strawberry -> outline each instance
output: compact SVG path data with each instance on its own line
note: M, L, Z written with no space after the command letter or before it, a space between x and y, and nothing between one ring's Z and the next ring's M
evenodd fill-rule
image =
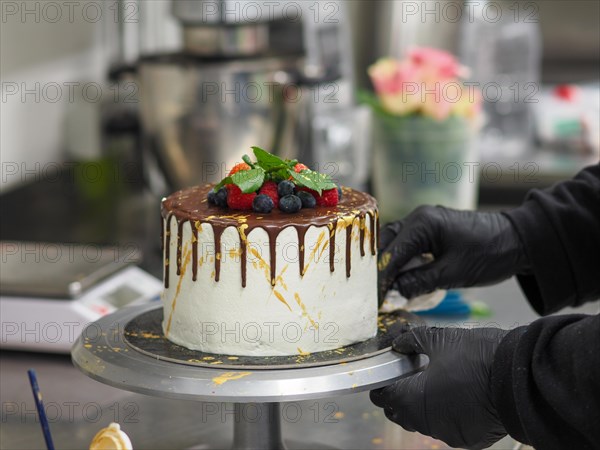
M336 206L339 201L339 197L337 188L322 191L322 194L320 195L315 191L308 188L303 187L299 187L296 189L303 191L309 192L315 199L317 203L317 206Z
M297 163L294 167L294 171L297 173L299 173L303 170L305 170L309 169L307 166L301 163Z
M260 189L258 194L263 194L269 196L273 201L275 209L278 208L279 200L277 183L273 181L266 181Z
M252 169L251 168L247 163L243 162L241 163L239 163L234 166L229 173L229 176L231 176L240 171L244 171Z
M252 210L252 204L257 194L255 193L244 194L239 187L233 184L226 185L228 193L227 200L227 204L229 208L237 210Z

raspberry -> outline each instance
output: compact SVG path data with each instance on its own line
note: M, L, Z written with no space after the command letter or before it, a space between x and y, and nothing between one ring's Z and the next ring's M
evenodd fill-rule
M260 189L258 194L263 194L268 196L272 199L274 204L274 208L278 208L279 203L278 188L278 184L273 181L266 181Z
M296 187L296 190L299 191L304 191L310 193L316 200L318 196L319 198L319 194L315 191L305 187Z
M243 194L239 187L233 184L226 185L228 191L227 202L228 207L232 209L239 210L252 210L252 206L254 198L256 197L256 193Z
M301 163L299 163L294 166L294 170L296 173L300 173L303 169L304 170L310 169L307 166Z
M239 163L234 166L229 173L229 176L231 176L240 171L244 171L252 169L251 168L247 163L243 162L241 163Z
M331 189L323 191L321 196L318 196L316 199L318 206L336 206L339 200L338 197L338 192L337 188L333 188L335 189Z
M337 188L327 190L323 191L320 196L316 191L303 187L299 187L298 190L309 192L315 198L317 206L336 206L339 201L338 192Z

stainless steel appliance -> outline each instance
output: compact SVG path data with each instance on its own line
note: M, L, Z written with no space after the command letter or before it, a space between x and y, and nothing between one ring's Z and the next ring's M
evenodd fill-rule
M142 56L138 65L138 74L141 85L140 102L145 141L156 157L171 189L218 180L254 145L259 145L286 157L296 157L330 174L343 184L361 187L367 179L366 128L369 113L355 106L349 31L344 1L297 2L173 0L173 13L182 25L184 48L180 53Z

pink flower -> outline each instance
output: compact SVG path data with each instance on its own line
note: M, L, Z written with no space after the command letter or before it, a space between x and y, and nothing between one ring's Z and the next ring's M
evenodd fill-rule
M447 87L451 88L455 87L449 85L454 82L435 81L437 82L426 83L421 95L422 101L421 110L424 115L434 118L435 120L442 121L446 119L451 114L455 100L453 94L452 97Z
M473 119L477 118L480 115L482 107L482 100L483 100L481 92L473 87L468 88L463 86L460 98L453 106L453 114Z
M467 89L459 80L459 76L463 76L469 71L460 65L453 55L441 50L430 48L415 48L410 51L407 59L400 61L388 58L380 60L369 68L368 72L371 78L382 107L391 114L402 115L413 113L420 113L440 121L444 120L452 114L472 118L477 116L481 107L481 94L473 88Z
M393 94L397 94L403 91L403 84L407 82L414 82L417 75L417 69L407 62L402 62L388 58L380 60L369 68L368 72L375 87L376 92L382 95Z
M445 51L426 47L414 48L409 51L409 60L417 67L421 68L425 73L433 78L442 80L455 78L463 76L465 69L461 66L453 55Z

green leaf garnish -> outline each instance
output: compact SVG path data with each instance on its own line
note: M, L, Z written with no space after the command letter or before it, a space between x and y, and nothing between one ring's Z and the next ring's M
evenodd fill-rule
M323 190L327 190L336 188L336 185L327 174L324 174L307 169L297 173L292 169L288 169L288 173L293 179L296 185L314 190L321 196Z
M252 162L249 156L245 154L244 156L243 154L242 160L252 168L256 167L255 166Z
M256 192L262 185L264 181L265 177L265 171L259 167L245 171L240 171L236 173L231 177L233 184L237 185L244 194Z
M259 167L253 169L240 171L231 176L226 177L213 188L217 191L227 184L234 184L239 187L242 193L252 193L257 191L263 184L265 177L265 171Z
M263 168L266 172L267 171L274 168L280 166L288 166L287 162L277 156L270 153L259 147L254 146L256 147L252 147L255 156L257 160L256 164Z

